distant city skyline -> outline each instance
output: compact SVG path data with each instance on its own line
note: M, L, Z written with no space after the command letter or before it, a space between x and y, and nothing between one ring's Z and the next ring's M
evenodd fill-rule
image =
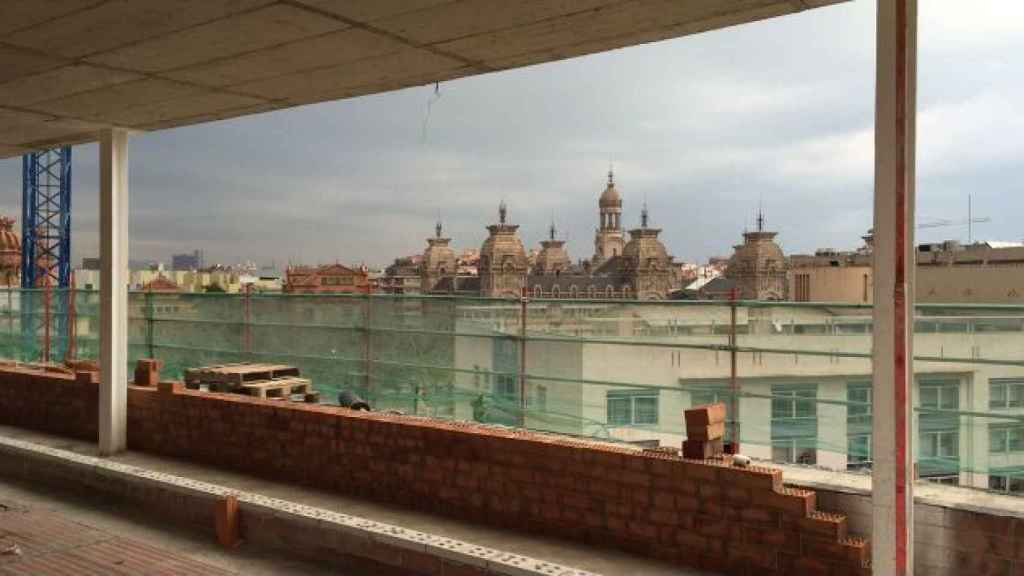
M740 27L566 61L443 83L427 117L433 86L131 137L131 259L169 261L172 254L202 248L208 262L344 263L384 266L397 257L421 252L439 214L455 249L479 248L503 198L529 249L539 246L553 217L574 260L589 257L597 221L596 203L610 162L623 195L623 227L635 227L644 198L670 252L680 260L696 262L730 254L763 200L769 223L786 253L811 252L818 248L855 248L872 221L874 3L854 2ZM921 6L918 164L919 221L967 218L967 194L973 194L975 215L993 218L973 231L976 239L1022 240L1024 232L1017 224L1024 202L1018 183L1024 164L1016 137L1024 128L1024 60L1024 4L935 0ZM73 262L98 254L96 145L74 147ZM0 211L20 219L21 161L0 160ZM919 240L968 239L966 226L920 230Z

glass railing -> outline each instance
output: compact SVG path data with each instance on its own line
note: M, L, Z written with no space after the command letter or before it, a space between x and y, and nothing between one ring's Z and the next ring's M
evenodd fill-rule
M635 444L678 446L684 438L683 409L720 400L732 407L727 435L752 457L864 472L871 468L871 306L815 303L645 302L618 300L519 300L429 296L182 294L132 292L129 298L129 360L153 356L165 361L164 376L180 378L188 368L236 362L274 362L294 365L311 380L325 402L334 402L342 389L364 396L374 408L440 418L476 421ZM921 479L1024 494L1024 306L920 305L916 310L914 448ZM99 300L97 292L29 291L0 289L0 355L13 361L32 362L97 358L99 332Z

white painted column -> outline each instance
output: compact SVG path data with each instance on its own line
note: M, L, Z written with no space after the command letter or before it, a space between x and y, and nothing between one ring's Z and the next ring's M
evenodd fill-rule
M126 449L127 375L127 320L128 216L127 131L112 128L101 135L100 146L100 242L101 262L100 285L101 311L101 334L100 355L101 377L99 401L99 450L102 455L111 455Z
M906 576L913 573L913 466L912 431L914 274L915 270L914 228L916 113L916 46L917 0L877 0L877 39L875 144L873 377L873 530L871 541L874 573L895 576Z

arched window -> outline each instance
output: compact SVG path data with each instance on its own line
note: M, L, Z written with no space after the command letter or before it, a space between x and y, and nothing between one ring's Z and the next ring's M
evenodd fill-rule
M606 297L610 299L614 297L614 291L613 287L609 285L609 286L606 287Z
M578 296L578 290L577 286L573 284L573 285L570 286L570 297L574 299L579 297Z
M622 287L622 296L625 300L626 299L630 298L630 288L627 284Z
M560 290L559 286L555 285L556 286L553 286L551 290L551 294L552 298L559 298L560 296Z
M592 285L588 287L588 295L591 299L596 297L596 287Z

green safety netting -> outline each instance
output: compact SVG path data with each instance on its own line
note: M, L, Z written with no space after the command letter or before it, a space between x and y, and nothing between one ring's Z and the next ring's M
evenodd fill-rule
M470 420L624 442L677 445L685 435L681 411L694 405L722 401L739 408L730 417L727 433L754 456L835 468L871 468L871 308L866 306L825 304L486 299L482 298L372 295L319 295L132 292L129 297L129 360L154 356L165 362L164 376L180 378L187 368L235 362L278 362L297 366L329 403L343 390L353 390L376 408L447 419ZM915 449L922 477L1011 491L1024 481L1024 306L925 306L917 309ZM10 289L0 293L0 355L22 362L60 361L69 356L92 360L98 356L100 300L97 291L50 291Z

